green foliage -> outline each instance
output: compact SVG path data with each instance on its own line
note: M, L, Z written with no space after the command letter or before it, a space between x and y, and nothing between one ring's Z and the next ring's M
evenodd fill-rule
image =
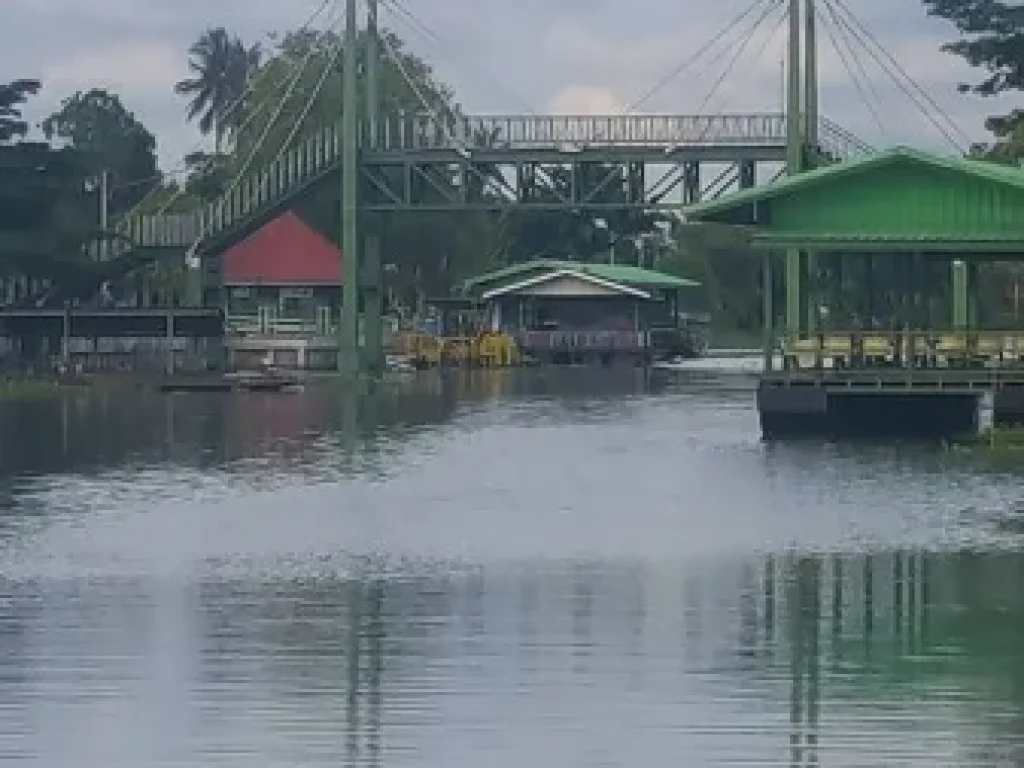
M987 74L975 84L962 83L959 90L989 97L1009 91L1024 91L1024 8L1019 3L1002 0L922 0L929 15L944 19L952 23L962 35L961 39L944 44L943 50L961 57L972 66L984 70ZM1024 157L1024 111L1015 108L1010 114L989 117L985 124L995 137L994 144L975 148L975 154L987 154L995 159L1014 160Z
M0 132L6 138L0 146L0 274L52 280L74 271L82 261L82 244L96 226L84 192L81 158L74 149L56 149L45 143L18 140L27 133L27 125L22 118L21 107L39 88L38 81L20 80L6 85L0 84Z
M57 140L76 151L82 175L96 179L103 173L108 173L110 215L128 210L143 198L159 181L155 137L124 105L118 96L102 89L93 89L87 92L78 92L63 100L59 110L44 120L41 126L48 140Z
M230 155L201 152L192 153L186 156L185 160L187 171L186 189L191 197L203 203L208 203L219 199L227 190L230 179L232 159Z
M27 101L29 97L37 94L41 87L41 81L29 79L21 79L5 84L0 84L0 143L6 143L25 137L29 126L22 118L21 107Z
M343 75L343 39L333 31L310 30L285 34L273 53L253 75L251 95L244 108L235 147L236 161L254 170L267 165L279 155L324 127L339 122L342 113ZM390 55L382 55L378 72L378 89L381 114L417 113L423 110L420 96L444 114L456 111L452 91L437 80L429 65L406 50L401 39L384 29L381 34L383 50L392 51L400 64ZM365 61L366 39L365 33L358 38L359 58Z
M258 46L248 46L239 37L230 35L222 26L205 31L189 48L189 68L192 76L175 84L175 92L190 99L187 114L189 120L199 119L198 128L204 135L214 132L217 154L221 153L223 141L231 136L241 123L244 113L244 95L250 78L259 65L262 52Z

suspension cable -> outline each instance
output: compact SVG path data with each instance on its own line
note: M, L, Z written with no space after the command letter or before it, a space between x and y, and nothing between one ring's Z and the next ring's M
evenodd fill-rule
M215 121L222 122L241 108L245 101L268 74L269 69L261 69L253 77L249 77L241 93L233 100L214 112ZM298 29L300 33L308 30L335 0L321 0L320 3ZM122 216L122 220L137 215L140 209L162 188L156 184L145 196ZM162 215L185 193L184 189L178 189L157 208L156 215ZM244 129L253 118L261 112L266 102L262 102L258 109L250 113L238 128L239 131ZM200 171L204 172L210 169L217 162L217 158L210 157L201 164ZM186 156L202 151L202 143L197 143ZM189 171L188 165L182 166L182 172ZM173 171L168 175L174 175Z
M402 0L380 0L385 8L390 11L395 19L403 21L405 25L424 38L440 45L448 50L451 57L455 54L456 48L452 41L436 32L412 11L408 7ZM474 61L471 68L478 77L488 82L490 86L502 91L522 106L529 115L538 117L539 113L524 97L480 65L478 61Z
M775 2L775 0L754 0L754 2L732 20L693 54L676 67L661 78L629 106L624 115L628 116L635 112L697 61L742 23L765 4Z
M248 155L236 174L232 182L220 197L218 209L222 210L230 197L239 186L255 160L288 103L314 55L321 52L320 48L314 45L307 51L292 77L274 113L264 127ZM201 231L198 239L201 240L205 233ZM335 5L335 10L339 10L339 6Z
M334 70L343 50L343 41L339 38L334 46L333 51L328 51L327 59L322 72L315 85L312 94L308 97L304 106L293 122L292 127L270 164L271 166L282 158L289 149L301 129L306 118L319 97L328 78Z
M825 8L828 15L822 17L825 30L839 59L865 105L876 126L883 136L888 136L888 131L874 103L869 96L868 91L871 85L861 62L856 56L849 39L844 36L845 32L836 20L832 6L826 1ZM877 93L871 92L878 101Z
M771 0L769 4L757 19L740 44L724 69L714 83L696 111L696 115L702 115L726 79L730 75L763 23L773 13L778 11L783 5L783 0ZM755 62L759 59L775 36L785 20L783 15L771 32L765 39L755 57ZM710 126L710 121L705 128L705 132Z
M901 66L895 58L857 17L842 0L825 0L826 4L834 4L834 17L866 51L892 81L912 102L949 143L960 153L965 153L964 145L952 134L959 134L961 138L969 138L962 130L910 75ZM908 89L900 79L900 76L912 87ZM935 116L945 119L945 127Z

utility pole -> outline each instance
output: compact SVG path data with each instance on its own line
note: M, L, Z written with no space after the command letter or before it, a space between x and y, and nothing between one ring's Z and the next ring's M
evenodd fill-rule
M358 50L356 0L346 0L346 24L344 40L341 157L341 238L342 307L339 328L339 351L338 366L341 373L355 377L361 373L362 357L360 347L360 299L361 235L359 228L358 180L360 112L361 100L358 90Z

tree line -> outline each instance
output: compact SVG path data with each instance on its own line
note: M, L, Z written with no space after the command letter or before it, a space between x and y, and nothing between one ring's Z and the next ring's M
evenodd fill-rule
M200 133L212 139L212 151L190 153L178 175L159 170L156 138L114 92L98 88L71 94L39 126L38 140L23 117L23 108L41 89L39 80L23 79L0 85L0 276L32 281L97 281L104 269L82 245L99 237L98 197L103 179L108 193L107 206L112 223L131 210L191 210L203 202L217 200L240 170L260 168L322 126L337 120L342 110L341 40L335 32L306 30L279 35L269 47L250 44L222 27L204 31L187 51L189 75L173 87ZM755 330L760 320L760 282L757 263L736 243L715 244L679 226L675 216L640 215L623 208L598 217L582 211L421 213L391 217L384 229L383 251L398 292L440 294L466 276L542 254L594 260L656 261L659 267L707 283L720 324ZM961 85L961 91L984 95L1024 90L1024 20L1018 8L1002 0L921 0L929 14L951 21L962 36L944 47L987 73L978 83ZM442 114L461 115L455 92L392 31L382 30L389 55L381 57L378 88L381 114L422 112L421 96ZM972 149L972 153L1012 163L1024 159L1024 110L988 118L992 141ZM333 238L337 234L337 188L316 194L301 204L299 214ZM663 230L672 233L668 244L639 254L632 243L640 236ZM553 187L568 186L572 180L555 172ZM611 203L622 190L606 192Z

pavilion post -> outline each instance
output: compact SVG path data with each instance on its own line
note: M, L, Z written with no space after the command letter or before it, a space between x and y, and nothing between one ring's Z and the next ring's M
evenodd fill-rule
M951 262L951 296L952 300L951 315L953 329L959 332L966 331L968 327L968 274L966 262L962 259L956 259Z
M775 330L774 303L774 286L773 263L774 254L772 250L766 248L762 253L762 307L763 311L762 324L762 335L764 366L766 372L772 371L774 362Z

